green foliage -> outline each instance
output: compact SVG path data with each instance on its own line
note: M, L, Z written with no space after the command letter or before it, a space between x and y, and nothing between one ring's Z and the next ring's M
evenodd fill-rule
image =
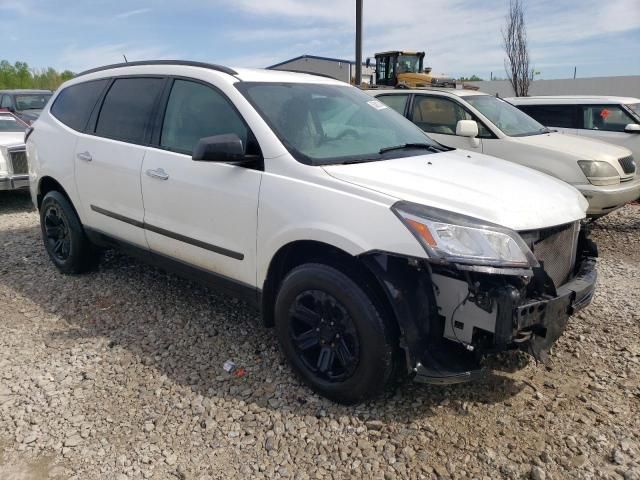
M43 89L54 90L62 83L74 77L74 73L68 70L59 72L50 67L46 69L30 69L27 63L18 61L13 64L3 59L0 63L0 89Z
M483 79L482 78L477 76L478 75L473 75L470 77L461 77L457 80L462 81L483 81Z

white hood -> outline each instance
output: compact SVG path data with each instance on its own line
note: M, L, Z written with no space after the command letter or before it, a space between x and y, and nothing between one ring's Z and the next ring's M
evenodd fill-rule
M628 149L598 140L590 139L569 134L563 134L556 132L547 134L526 136L522 137L510 137L510 140L525 144L557 151L574 156L578 160L597 160L610 162L615 166L618 166L618 159L626 157L633 153Z
M11 146L23 144L24 142L25 132L0 132L0 146Z
M563 224L584 218L588 203L578 191L568 184L540 172L492 157L462 150L454 150L447 152L350 165L333 165L324 167L327 172L335 178L371 189L397 198L470 216L520 231L543 228Z

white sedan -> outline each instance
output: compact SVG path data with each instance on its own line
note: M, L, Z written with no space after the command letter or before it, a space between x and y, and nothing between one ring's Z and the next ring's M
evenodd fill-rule
M0 111L0 191L7 190L12 190L25 189L29 187L29 173L24 141L25 131L29 126L10 112Z

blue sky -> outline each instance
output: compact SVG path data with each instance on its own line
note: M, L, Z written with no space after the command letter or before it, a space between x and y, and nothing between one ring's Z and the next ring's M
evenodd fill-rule
M123 53L131 60L174 58L216 62L232 66L263 67L303 54L350 58L354 57L354 0L129 0L125 2L110 0L0 0L0 59L27 61L33 67L52 67L77 71L122 60ZM500 30L504 22L508 0L364 0L365 23L364 42L365 56L388 49L427 50L426 63L436 72L454 75L504 76L503 55ZM526 3L531 57L542 78L565 78L571 76L576 65L579 77L640 74L640 0L531 0Z

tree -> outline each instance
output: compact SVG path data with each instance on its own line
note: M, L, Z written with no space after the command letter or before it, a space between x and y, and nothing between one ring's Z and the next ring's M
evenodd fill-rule
M59 72L52 68L42 69L31 69L26 62L16 62L14 65L3 59L0 63L0 89L44 89L55 90L59 85L75 76L75 74L67 70Z
M468 77L463 76L457 79L460 81L483 81L483 79L475 74L469 77Z
M510 0L509 5L509 11L506 17L506 24L502 32L503 40L506 56L504 63L506 73L516 96L527 96L530 84L533 80L534 70L530 65L523 5L522 0Z

